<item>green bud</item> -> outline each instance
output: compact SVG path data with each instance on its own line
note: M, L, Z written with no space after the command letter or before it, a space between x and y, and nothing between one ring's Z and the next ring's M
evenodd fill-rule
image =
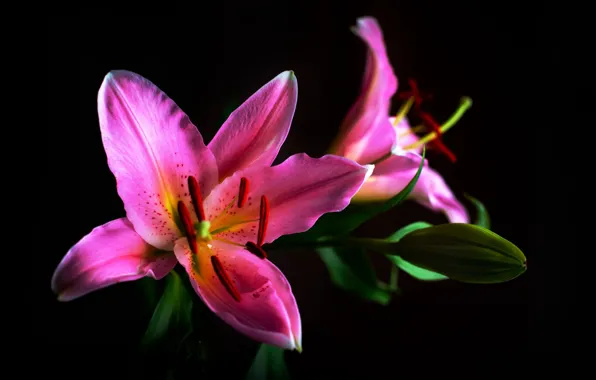
M509 281L524 273L526 269L526 258L519 248L510 242L491 231L471 224L455 223L433 226L415 230L405 235L396 243L392 244L391 254L396 255L419 267L442 274L454 280L471 283L497 283Z

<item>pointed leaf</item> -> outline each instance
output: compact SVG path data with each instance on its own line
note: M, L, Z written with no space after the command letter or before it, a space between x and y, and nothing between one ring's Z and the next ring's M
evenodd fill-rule
M417 266L409 262L398 256L387 255L388 259L394 263L399 268L413 277L423 281L435 281L448 279L446 276ZM400 229L386 239L389 241L396 242L412 231L424 228L431 227L432 225L426 222L415 222Z
M322 247L317 249L318 253L322 260L326 265L333 283L340 288L347 291L355 294L364 299L376 302L382 305L388 304L391 298L390 292L379 287L377 277L375 271L369 258L362 249L347 247Z
M181 278L175 271L171 271L166 278L166 283L164 291L160 300L155 309L145 334L142 341L143 346L155 346L164 344L177 346L192 330L191 314L192 308L192 299L182 282Z
M290 376L285 363L284 350L280 348L264 344L261 345L249 370L246 377L246 380L289 380Z
M385 239L392 242L396 242L400 240L406 235L411 232L415 231L419 229L431 227L433 225L432 224L425 222L420 221L422 222L415 222L404 227L400 229Z
M410 263L398 256L392 256L388 255L389 260L393 262L397 267L407 273L411 276L419 280L424 281L434 281L445 280L449 278L439 273L435 272L422 268Z
M483 203L477 199L471 196L466 194L466 198L475 205L477 212L477 216L476 220L474 224L487 229L490 229L490 218L487 210Z

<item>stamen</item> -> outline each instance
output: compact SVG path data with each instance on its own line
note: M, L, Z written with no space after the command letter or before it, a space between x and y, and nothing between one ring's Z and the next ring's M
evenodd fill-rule
M402 105L398 111L393 122L393 126L396 127L399 123L405 116L410 110L415 101L415 97L412 96L408 98L407 102Z
M454 163L456 160L454 153L443 143L442 139L442 135L441 131L440 126L434 119L431 115L423 111L419 111L419 115L425 125L430 127L437 134L437 138L431 142L440 152L444 154Z
M253 254L262 259L267 259L268 257L267 253L263 250L263 248L253 242L248 241L245 246L247 251L248 251Z
M261 198L260 209L260 216L258 230L258 234L257 245L262 246L264 242L266 232L268 223L269 209L269 203L267 198L264 194Z
M203 205L203 201L201 193L199 184L196 178L192 176L188 176L188 184L189 190L191 197L194 210L198 218L199 222L206 220Z
M398 136L399 137L401 138L409 135L419 133L425 130L425 129L424 125L418 125L414 127L411 127L409 130L405 131Z
M249 189L249 182L247 178L243 177L242 176L240 183L238 199L238 208L241 208L246 203Z
M197 254L198 250L195 231L192 222L189 210L183 202L179 200L178 205L178 210L184 231L186 238L187 236L188 243L192 253Z
M220 281L224 287L228 292L236 301L241 302L241 296L237 289L225 270L221 262L217 256L213 255L210 259L215 272Z
M466 111L472 106L472 99L468 97L463 97L459 107L451 117L440 127L439 132L440 134L444 134L458 122ZM414 149L436 139L438 136L437 132L433 131L420 139L416 142L405 147L402 148L405 150L409 150Z

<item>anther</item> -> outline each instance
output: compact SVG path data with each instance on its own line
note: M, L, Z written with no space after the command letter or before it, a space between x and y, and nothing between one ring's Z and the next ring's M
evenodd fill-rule
M189 190L191 197L193 206L199 222L205 221L205 215L203 207L203 201L201 193L199 184L196 178L192 176L188 176L188 184Z
M257 246L262 246L264 242L268 223L269 211L269 202L266 196L264 194L261 198L260 206L259 227L258 225Z
M238 208L241 208L246 203L248 195L249 187L249 182L247 178L243 177L242 177L240 181L239 193L238 198Z
M263 249L263 248L253 242L248 241L245 246L246 250L253 254L262 259L266 259L268 258L267 254Z
M196 236L189 211L185 204L182 201L178 201L178 212L180 216L185 235L187 237L188 243L192 253L197 254L198 250Z
M398 98L403 100L408 99L412 97L414 98L414 103L416 108L419 109L423 100L428 100L432 99L432 95L428 94L424 94L420 92L417 84L414 79L409 79L408 81L411 91L405 92L398 95Z
M232 281L223 267L221 262L217 256L213 255L210 259L215 272L218 278L224 287L228 292L236 301L240 302L242 297L234 285Z

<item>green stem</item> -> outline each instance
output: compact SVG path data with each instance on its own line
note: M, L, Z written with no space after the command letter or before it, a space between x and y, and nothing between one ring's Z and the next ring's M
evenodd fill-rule
M398 289L398 273L399 269L392 263L391 262L391 267L390 278L389 287L392 292L396 292Z
M375 250L381 252L387 251L387 247L393 243L380 239L368 238L346 237L322 237L315 241L296 241L286 245L278 245L273 243L265 250L275 250L282 249L286 250L291 249L310 248L333 247L343 247L348 246L353 247L357 247Z

